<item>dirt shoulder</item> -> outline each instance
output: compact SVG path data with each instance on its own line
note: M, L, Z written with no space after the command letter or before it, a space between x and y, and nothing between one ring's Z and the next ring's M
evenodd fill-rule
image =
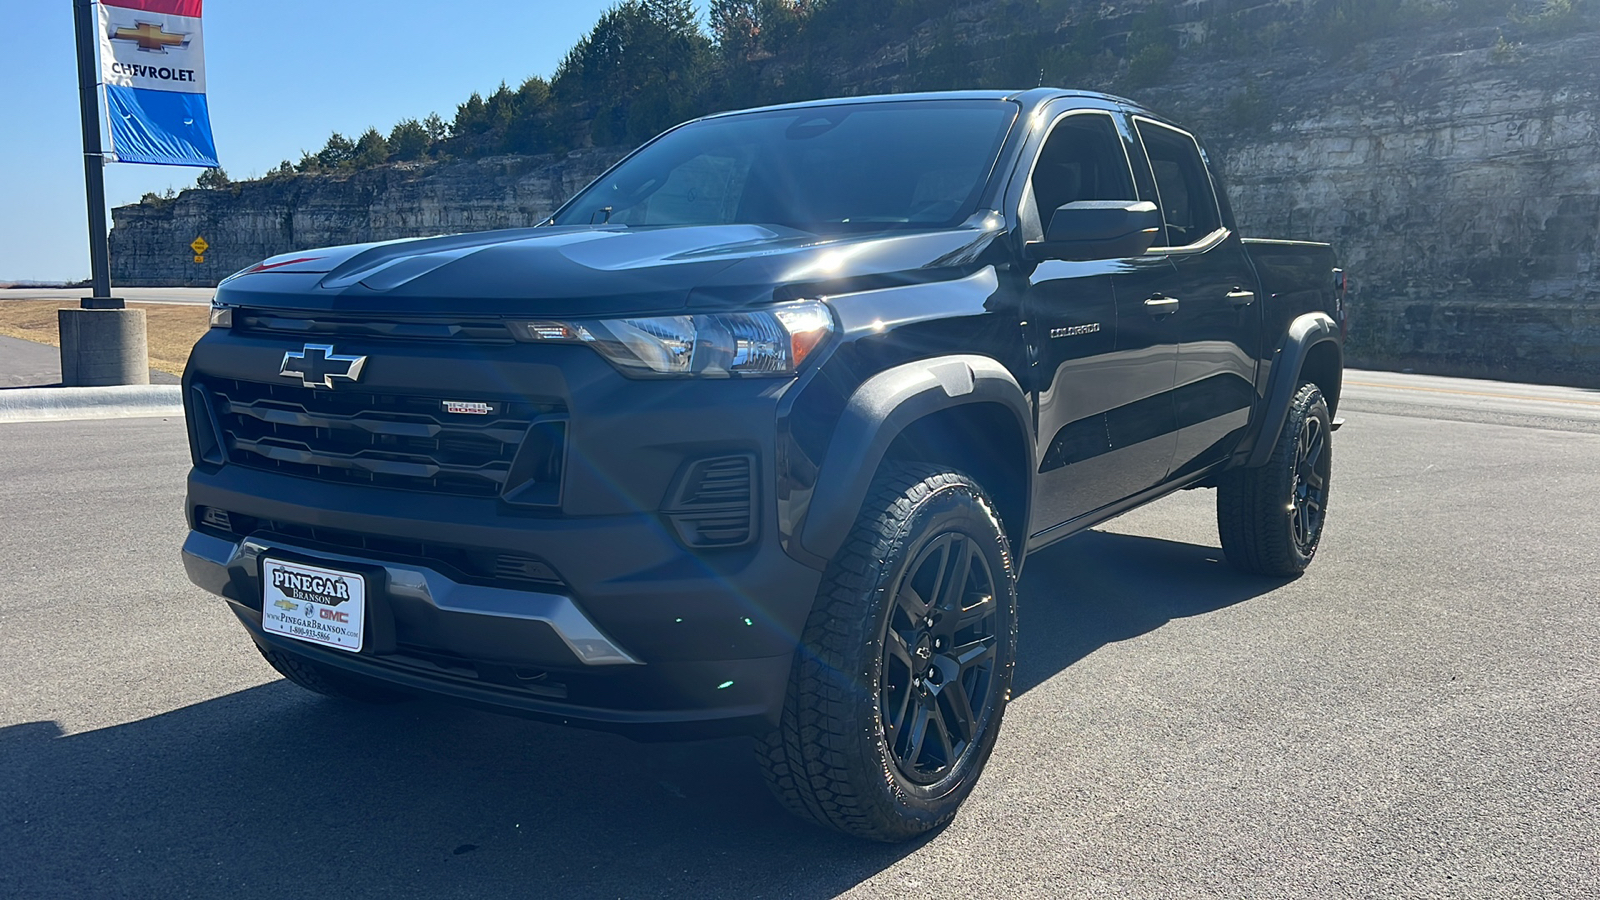
M128 306L146 311L149 364L152 369L175 375L181 375L193 345L208 329L210 307L196 304L160 304L131 302ZM64 306L59 300L19 300L0 302L0 335L56 346L60 344L57 311Z

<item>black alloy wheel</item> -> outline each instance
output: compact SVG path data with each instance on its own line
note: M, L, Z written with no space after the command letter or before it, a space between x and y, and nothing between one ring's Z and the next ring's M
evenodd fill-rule
M885 738L900 775L918 785L934 784L949 774L974 745L974 738L989 708L999 635L994 579L988 562L967 537L956 531L935 536L923 547L894 592L894 605L886 622L881 692Z
M1303 573L1316 553L1325 530L1332 462L1331 414L1318 386L1305 382L1298 387L1267 463L1258 467L1227 470L1218 480L1217 519L1223 549L1230 564L1247 573L1293 578Z
M1328 451L1328 429L1324 419L1314 416L1307 416L1302 419L1296 444L1295 483L1291 498L1293 535L1297 549L1309 557L1314 551L1322 533L1327 486L1331 472L1331 455Z
M775 796L792 813L855 836L882 841L908 840L948 823L972 790L994 746L1010 692L1016 634L1015 574L1009 542L991 500L976 482L962 474L921 463L889 463L877 474L853 529L825 573L801 639L778 727L758 741L758 761Z

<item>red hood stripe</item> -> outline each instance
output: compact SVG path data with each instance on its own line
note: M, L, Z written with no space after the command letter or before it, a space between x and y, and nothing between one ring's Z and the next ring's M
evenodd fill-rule
M315 261L321 259L320 257L303 257L277 262L262 262L247 270L244 274L248 274L267 271L302 263Z

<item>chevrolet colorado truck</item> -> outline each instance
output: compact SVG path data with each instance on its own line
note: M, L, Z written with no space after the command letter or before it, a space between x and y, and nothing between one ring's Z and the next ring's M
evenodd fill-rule
M1213 486L1226 558L1245 572L1293 578L1312 560L1323 532L1342 370L1344 282L1328 244L1245 239L1194 135L1132 102L1096 93L1040 89L849 98L714 115L672 129L623 159L537 227L313 250L271 258L224 281L183 379L192 457L183 561L193 582L225 599L268 662L289 680L318 693L374 703L426 692L487 709L655 739L750 734L773 793L794 813L861 837L901 841L948 822L986 765L1009 697L1015 654L1018 579L1028 554L1177 489Z

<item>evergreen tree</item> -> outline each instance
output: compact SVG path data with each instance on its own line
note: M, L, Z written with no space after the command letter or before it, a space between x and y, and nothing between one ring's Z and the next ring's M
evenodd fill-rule
M448 126L436 112L429 114L422 124L429 140L430 148L438 144L445 139L448 134Z
M322 169L337 169L350 167L354 158L356 150L355 144L338 132L334 132L323 149L315 156Z
M204 190L214 190L228 187L231 182L225 171L221 167L203 169L197 177L195 187Z
M513 113L504 130L500 148L507 152L533 154L547 152L551 147L550 118L550 93L548 81L535 75L526 80L515 93L512 105Z
M387 141L389 153L392 158L405 161L421 159L427 152L431 142L428 132L422 124L412 117L397 123L391 131Z
M374 128L368 128L356 142L352 163L355 168L362 169L371 168L386 162L390 155L389 145L383 135Z

